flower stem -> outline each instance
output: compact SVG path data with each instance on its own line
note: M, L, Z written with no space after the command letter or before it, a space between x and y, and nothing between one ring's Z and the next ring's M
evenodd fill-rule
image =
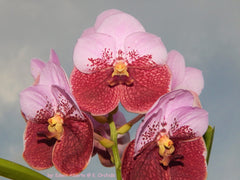
M110 129L110 133L111 141L115 142L114 143L114 145L112 147L113 156L114 160L115 167L117 180L121 180L122 179L121 174L121 162L118 149L117 134L117 132L115 124L113 120L113 115L110 113L108 117L108 122Z

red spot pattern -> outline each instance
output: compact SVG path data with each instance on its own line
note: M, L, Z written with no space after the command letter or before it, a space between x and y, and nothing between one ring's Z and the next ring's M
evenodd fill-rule
M122 161L122 175L124 180L153 180L151 179L160 180L168 180L172 179L181 180L201 180L206 179L207 175L206 163L204 155L203 155L206 151L204 141L201 137L192 141L174 141L175 151L172 155L173 156L169 166L165 167L159 162L162 158L159 154L159 149L156 142L151 142L147 144L142 148L140 153L134 158L134 147L135 143L133 140L126 149Z

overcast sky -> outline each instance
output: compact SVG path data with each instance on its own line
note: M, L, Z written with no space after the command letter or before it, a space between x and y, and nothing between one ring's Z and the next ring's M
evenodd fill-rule
M214 0L210 2L206 0L192 1L188 0L164 1L128 0L115 1L111 0L85 1L70 0L66 1L56 0L30 0L15 1L5 0L0 0L0 127L0 157L11 160L27 166L22 158L23 144L23 133L26 125L20 114L19 99L19 92L33 83L30 73L30 60L35 57L48 61L50 49L55 49L65 70L69 76L73 66L72 59L73 49L78 38L85 29L93 25L98 14L107 9L114 8L124 11L134 16L140 21L147 31L161 37L168 51L174 49L178 51L185 57L186 65L202 69L205 81L205 87L200 97L203 106L209 113L210 124L216 127L215 138L208 168L208 179L212 180L229 179L234 180L240 179L240 157L239 153L240 145L239 139L240 135L240 85L239 81L240 69L240 0ZM101 166L97 158L93 158L83 175L90 173L100 174L115 173L114 168L105 168ZM52 179L76 179L76 177L68 178L56 177L55 167L41 172L46 175L53 175ZM136 125L131 131L131 140L135 137ZM124 112L128 121L135 115ZM92 175L88 178L83 176L83 179L95 179Z

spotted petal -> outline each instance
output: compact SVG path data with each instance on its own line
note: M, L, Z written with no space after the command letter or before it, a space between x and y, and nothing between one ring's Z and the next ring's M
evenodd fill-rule
M198 138L197 140L191 141L175 142L175 160L174 156L170 163L168 167L163 167L159 161L163 158L159 154L159 149L157 145L152 142L148 144L143 148L138 156L134 156L134 141L131 142L124 153L122 161L122 175L124 180L136 179L141 180L162 179L160 180L177 179L194 179L201 180L206 179L207 175L206 163L205 158L206 152L206 148L204 142L202 138Z
M169 132L171 136L171 137L175 137L188 138L188 139L196 137L202 137L205 132L206 132L208 125L208 112L203 109L197 107L193 107L185 106L186 107L181 107L173 111L169 114L167 118L167 122L174 122L171 124L171 128Z
M149 33L143 32L135 32L137 33L133 33L126 38L125 40L124 47L125 51L130 52L134 52L139 56L141 57L146 56L150 56L151 58L150 60L155 62L156 64L160 64L160 65L165 63L167 59L167 51L164 45L161 40L161 38ZM130 55L130 57L129 60L131 57Z
M26 162L32 167L39 170L46 169L52 167L52 151L54 144L56 140L54 139L48 139L47 140L45 136L39 136L39 133L46 132L46 131L48 124L40 124L29 121L28 120L24 136L24 149L23 156Z
M74 49L73 60L74 60L74 64L77 68L80 71L84 73L91 73L97 70L106 68L108 66L107 65L111 64L113 60L112 58L115 57L116 49L115 40L110 36L105 34L95 33L90 34L82 36L83 37L79 38L77 43Z
M92 125L86 116L85 115L85 119L79 119L78 121L75 119L69 120L66 122L66 126L64 126L64 133L61 139L61 141L57 141L53 151L53 163L57 170L63 174L68 175L72 175L77 174L84 170L87 166L90 160L91 154L92 156L93 144L93 129Z
M114 88L110 88L107 84L106 80L111 76L112 70L99 71L91 74L85 74L79 71L75 68L74 69L71 75L71 80L70 78L73 94L80 108L81 109L85 111L90 112L94 115L104 115L110 112L115 109L119 102L119 91L118 87Z
M135 152L138 153L143 146L148 143L152 141L157 137L155 136L161 132L164 133L167 133L171 127L173 123L173 119L169 118L168 117L169 114L176 109L181 108L179 107L187 106L192 107L193 103L193 95L189 92L185 90L176 90L178 91L173 91L165 95L158 99L145 116L144 121L140 124L136 134L136 143Z
M84 117L84 116L77 105L77 104L71 94L69 94L63 89L55 85L54 84L51 88L53 96L54 96L56 101L58 105L56 111L60 113L65 117L65 121L72 118L79 118L83 119Z
M121 89L121 102L122 104L128 111L136 113L146 113L158 98L169 91L170 85L170 80L171 76L169 70L167 66L162 66L158 65L153 67L143 69L141 68L129 68L129 73L130 77L134 80L132 86L122 86ZM137 62L134 63L137 65Z
M20 102L21 110L26 120L29 120L35 122L42 123L47 122L48 119L53 116L55 109L55 101L53 97L51 94L50 88L46 86L36 85L38 86L33 86L28 88L24 90L20 93Z

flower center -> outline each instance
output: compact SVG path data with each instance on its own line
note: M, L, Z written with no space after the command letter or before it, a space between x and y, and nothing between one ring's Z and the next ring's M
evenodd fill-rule
M113 64L114 68L114 72L112 73L112 77L114 77L116 75L120 76L124 75L128 77L129 77L129 74L127 70L127 62L123 60L115 60L117 61Z
M162 156L163 159L159 162L164 166L168 166L169 162L170 163L172 153L176 150L175 149L173 143L174 142L170 139L169 139L167 135L163 135L165 136L161 136L159 140L158 139L157 143L159 147L159 155Z
M48 119L48 123L49 123L48 127L48 131L50 132L49 138L53 138L53 137L57 139L57 140L61 140L60 139L63 134L64 129L63 126L63 121L62 117L58 114L55 114L52 118Z

